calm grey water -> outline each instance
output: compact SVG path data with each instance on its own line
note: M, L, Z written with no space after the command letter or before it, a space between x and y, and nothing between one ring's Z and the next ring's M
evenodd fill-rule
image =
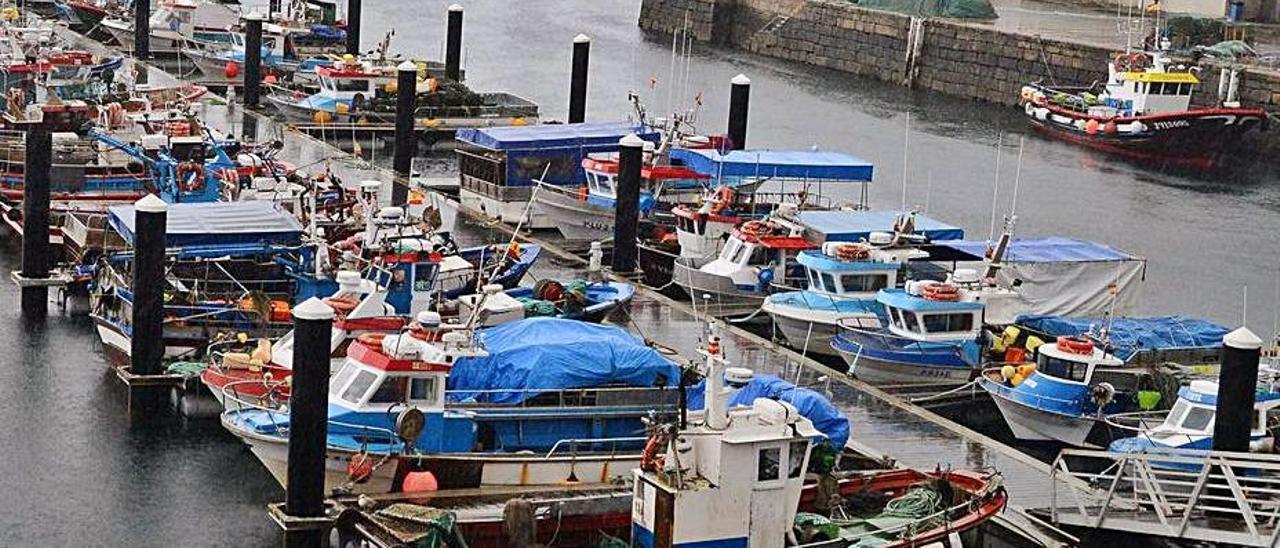
M1272 238L1280 227L1280 167L1262 160L1248 161L1232 173L1195 178L1151 172L1026 132L1017 110L927 95L843 75L697 46L690 64L687 93L675 93L674 104L689 104L701 92L704 106L698 120L705 131L723 131L729 79L741 71L753 79L750 147L805 148L812 146L855 154L877 165L871 204L882 209L902 206L905 125L909 112L911 128L906 156L906 204L968 229L972 237L986 237L990 226L997 137L1004 135L998 209L1003 214L1011 210L1020 140L1025 136L1017 203L1020 235L1068 235L1102 241L1150 258L1142 313L1190 313L1233 325L1241 323L1244 287L1248 285L1248 322L1255 331L1269 334L1276 306L1277 246ZM52 316L44 327L29 325L17 315L17 289L0 282L0 374L0 461L7 466L0 487L0 539L5 544L96 546L272 545L276 533L262 506L282 498L282 492L248 452L214 421L130 422L122 387L110 376L94 346L91 324ZM515 91L540 103L547 118L564 118L572 37L582 31L594 38L588 119L609 121L628 114L627 90L639 91L653 113L668 110L670 39L646 40L635 25L639 2L574 0L527 2L479 0L466 2L465 67L474 89ZM440 56L446 1L366 0L365 45L370 48L386 28L397 27L393 48L423 56ZM0 280L19 265L15 244L0 252ZM431 163L445 173L451 168L448 154Z

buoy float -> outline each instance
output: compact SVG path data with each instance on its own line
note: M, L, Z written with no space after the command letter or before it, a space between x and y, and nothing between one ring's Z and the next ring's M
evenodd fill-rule
M361 483L365 481L372 475L373 469L373 463L371 458L366 453L355 453L350 459L348 463L347 470L348 477L352 482Z
M346 103L339 102L335 104L335 110L337 114L347 114L350 110L350 106Z
M406 473L403 482L402 490L407 493L422 492L433 492L438 490L438 480L431 471L415 471Z
M320 110L322 111L316 111L313 116L313 120L316 124L323 125L327 124L333 121L333 115L326 111Z
M1094 135L1098 132L1100 124L1097 119L1091 119L1086 122L1085 127L1086 133L1090 135Z
M239 72L239 64L233 61L228 61L225 66L224 71L224 75L228 78L234 78L238 76Z

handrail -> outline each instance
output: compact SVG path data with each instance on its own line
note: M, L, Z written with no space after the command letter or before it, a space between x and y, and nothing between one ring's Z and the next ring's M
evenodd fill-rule
M583 443L595 444L596 443L612 443L616 446L617 443L627 443L646 440L649 438L642 436L637 437L596 438L586 438L564 439L558 440L543 458L549 459L560 449L561 445L570 445L574 447L575 452L578 444Z

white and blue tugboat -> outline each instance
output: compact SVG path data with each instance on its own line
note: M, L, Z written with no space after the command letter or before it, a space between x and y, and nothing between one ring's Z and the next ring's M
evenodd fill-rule
M904 289L884 289L877 292L876 301L882 308L886 326L878 328L863 328L851 323L855 318L841 322L842 331L831 343L832 348L842 356L849 367L849 373L867 382L888 384L903 383L963 383L969 381L981 363L983 355L983 314L985 306L980 299L980 291L961 285L977 282L974 271L960 271L948 282L926 281L908 282Z
M1155 452L1174 449L1191 450L1211 450L1213 446L1213 433L1217 409L1218 383L1210 380L1194 380L1179 389L1177 401L1167 413L1163 421L1153 424L1148 416L1138 421L1136 427L1123 420L1125 415L1107 418L1111 425L1132 432L1133 436L1114 440L1109 447L1110 451L1126 453ZM1255 396L1254 412L1255 416L1250 435L1250 451L1271 451L1274 441L1271 430L1280 414L1280 393L1267 383L1260 383ZM1199 466L1183 465L1167 462L1155 464L1165 467L1175 468L1185 466L1199 470Z
M462 330L430 330L415 325L396 335L368 334L359 336L347 349L347 359L330 381L326 490L342 487L361 492L392 492L396 478L410 471L433 473L442 489L479 487L483 485L557 485L567 481L609 482L639 465L644 416L675 412L681 368L620 328L552 318L533 318L510 323L472 333ZM289 411L234 401L222 416L222 425L243 440L283 485L287 471Z

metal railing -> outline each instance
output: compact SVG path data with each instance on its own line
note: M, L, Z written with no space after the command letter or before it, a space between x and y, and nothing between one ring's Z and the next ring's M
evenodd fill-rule
M1280 455L1172 449L1139 453L1117 453L1097 450L1065 449L1059 454L1050 472L1050 518L1053 523L1091 528L1103 528L1150 535L1258 546L1277 546L1280 531ZM1058 489L1068 487L1069 504L1059 500Z
M569 450L570 456L577 457L578 446L583 444L593 446L597 445L608 444L611 448L610 452L618 452L617 444L629 444L646 441L648 438L643 436L633 437L597 438L563 439L557 441L544 457L544 459L550 459L560 451L562 446L568 446Z

